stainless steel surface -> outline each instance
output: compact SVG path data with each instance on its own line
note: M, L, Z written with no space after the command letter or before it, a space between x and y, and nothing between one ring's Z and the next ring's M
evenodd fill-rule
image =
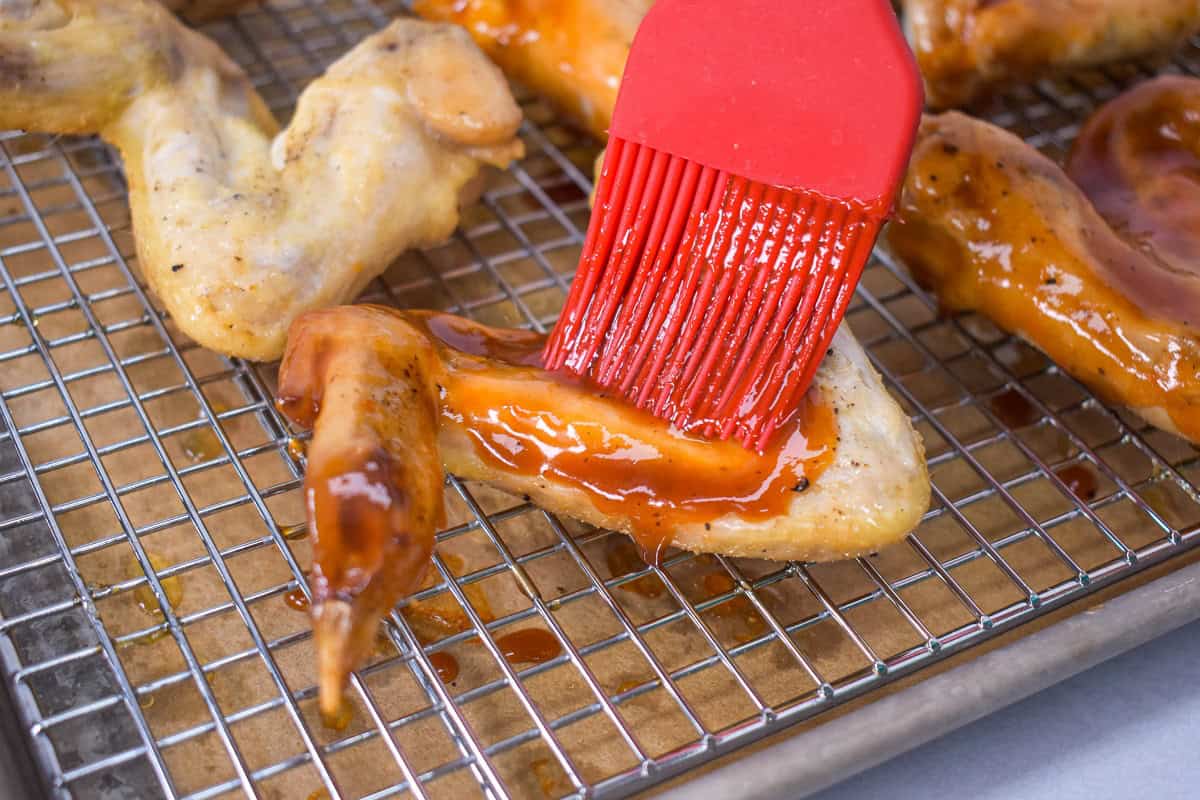
M300 470L287 448L293 433L270 405L271 368L213 357L180 338L136 277L122 181L114 155L98 141L0 132L0 662L42 773L57 795L83 797L291 796L300 777L333 796L457 796L467 787L489 798L527 793L528 762L509 758L536 744L555 772L547 794L615 796L645 788L862 694L1156 562L1177 557L1200 541L1197 450L1105 406L1050 364L977 317L946 319L881 250L866 273L849 319L884 378L927 440L935 504L907 544L842 565L765 564L674 554L661 569L612 576L604 562L605 531L582 531L515 499L502 502L452 478L447 488L464 515L439 541L471 540L497 554L494 564L459 575L439 557L440 583L422 595L449 594L471 614L472 629L423 646L399 613L390 620L391 655L360 673L351 688L365 727L345 735L322 731L312 712L315 690L296 657L310 639L306 629L276 634L281 597L303 578L293 539ZM403 257L366 295L375 301L452 310L491 323L547 328L562 302L586 224L589 163L596 149L531 99L523 132L530 154L487 193L449 244ZM284 116L304 84L357 40L403 10L397 2L283 0L205 28L246 68L270 105ZM996 107L993 118L1059 156L1089 110L1150 70L1132 66L1015 92ZM565 653L546 665L509 666L494 648L496 631L516 622L538 622L559 637ZM437 680L429 655L470 640L483 641L495 675L466 691ZM502 579L536 590L527 606L486 622L469 600L471 587ZM176 613L168 599L172 580L201 576L225 588L210 604ZM152 698L187 684L203 722L168 726ZM719 631L713 615L739 598L763 623L748 640ZM734 588L699 600L682 576L700 561L728 572ZM644 575L665 585L672 610L646 618L627 587ZM479 723L476 708L498 694L513 695L512 724L499 733ZM1098 493L1087 502L1074 497L1055 472L1082 463L1097 477ZM154 565L154 541L182 528L193 550L170 565ZM646 679L616 686L597 666L614 655L640 663ZM131 647L171 647L172 668L147 680ZM1029 424L1010 428L992 401L1014 391L1034 409ZM611 618L612 634L583 641L568 620L581 609ZM258 668L258 699L229 709L228 687L247 666ZM88 565L120 551L133 567L124 579L92 583ZM131 627L110 611L133 595L167 612ZM602 723L620 757L594 760L578 730ZM651 697L671 708L677 723L666 738L636 708ZM552 562L579 575L577 587L540 586L536 573ZM237 627L236 646L214 653L204 632L214 620ZM541 681L567 674L571 707L543 699ZM423 702L398 712L386 680L402 680ZM249 556L287 576L262 585L240 567ZM421 755L419 739L445 737L454 755L432 760ZM183 398L199 416L165 420L158 404ZM660 634L677 629L689 657L664 656ZM514 540L514 523L537 525L547 536L535 546ZM257 533L231 540L220 522L231 512ZM212 453L183 458L187 439L208 431ZM770 599L784 588L805 594L808 605L782 609ZM363 778L359 752L371 752L372 789L342 792ZM1192 45L1171 68L1195 72L1200 51ZM44 456L46 436L67 437L72 446ZM795 674L799 688L783 691L773 682L782 673ZM263 760L263 739L288 755ZM232 494L199 489L218 479ZM768 677L759 657L774 651ZM102 380L109 395L87 389Z
M663 800L680 800L688 797L803 798L922 745L1187 624L1200 618L1200 564L1193 563L1090 609L1035 632L909 687L717 769L662 794ZM1021 676L1019 681L1004 676Z

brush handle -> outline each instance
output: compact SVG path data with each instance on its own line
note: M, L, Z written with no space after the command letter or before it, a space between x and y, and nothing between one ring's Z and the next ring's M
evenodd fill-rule
M831 198L853 201L886 214L907 163L923 103L922 82L889 0L799 0L658 0L642 22L632 45L613 118L610 135L769 185L801 189Z

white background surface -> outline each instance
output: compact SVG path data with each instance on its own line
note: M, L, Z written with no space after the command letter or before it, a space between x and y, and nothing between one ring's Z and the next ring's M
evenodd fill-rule
M1005 709L870 770L815 796L819 800L859 800L864 798L986 800L1103 800L1107 798L1200 799L1200 625L1197 621Z

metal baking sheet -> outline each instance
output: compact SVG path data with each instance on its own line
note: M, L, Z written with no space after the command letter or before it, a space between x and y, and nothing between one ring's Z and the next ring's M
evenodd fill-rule
M672 553L659 570L639 564L625 538L556 518L510 496L450 478L435 578L391 619L374 660L355 677L345 727L326 729L316 715L308 620L290 608L311 555L303 524L297 437L272 408L273 367L220 358L179 336L138 277L119 162L99 140L0 132L0 657L19 732L51 797L166 797L621 796L656 785L800 722L814 726L848 701L883 708L915 690L889 691L897 679L927 674L941 659L1024 627L1106 585L1119 587L1150 565L1182 563L1200 533L1197 449L1104 405L1032 350L974 316L946 318L881 249L869 267L848 318L886 383L926 439L935 505L909 540L870 557L836 564L783 564ZM586 226L590 170L598 145L564 125L537 98L525 97L527 158L492 182L449 243L403 256L365 294L368 301L452 310L489 323L546 329L562 304ZM241 64L282 119L305 84L346 49L405 9L397 2L280 0L204 28ZM1097 104L1162 66L1136 64L1020 90L995 102L985 113L1052 155L1061 156L1084 116ZM534 625L553 632L564 652L548 663L510 665L494 652L498 635ZM1094 496L1076 497L1057 473L1081 465L1097 480ZM1002 681L1014 691L1038 685L1026 662L1014 658ZM931 703L930 730L962 715L948 691L945 703ZM457 657L461 674L443 684L429 659L439 652ZM1048 628L1039 649L1061 657L1071 641ZM1167 69L1195 72L1200 50L1192 44ZM913 732L893 729L874 752L887 752ZM1114 644L1128 634L1120 621L1094 635ZM789 751L776 745L755 756L782 763Z
M1046 627L829 721L707 773L662 794L663 798L701 797L798 798L809 795L921 745L1200 618L1200 564L1194 562L1102 603L1085 603L1084 610Z

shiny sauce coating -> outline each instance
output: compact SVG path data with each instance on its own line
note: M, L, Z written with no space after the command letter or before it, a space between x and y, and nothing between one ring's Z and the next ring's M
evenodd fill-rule
M1066 172L1086 194L1114 231L1165 270L1200 278L1200 79L1171 75L1144 82L1107 103L1088 120L1077 137L1066 164ZM1192 300L1200 303L1200 279L1195 285Z
M452 368L443 387L441 415L466 430L481 461L498 470L539 477L581 492L601 513L626 518L647 562L656 560L677 526L711 522L731 512L751 522L786 514L790 504L832 461L836 450L837 424L833 410L814 389L806 396L794 420L786 425L760 457L732 441L711 441L678 431L647 413L605 396L602 390L565 375L549 383L528 381L530 365L544 342L540 335L509 331L492 339L467 341L463 329L470 325L449 317L429 317L426 322L431 334L458 351L488 356L488 374L472 374L469 391L457 388ZM509 369L496 369L495 358L512 365ZM470 372L470 362L462 361L458 367Z
M1195 441L1200 441L1200 306L1193 277L1165 269L1117 236L1058 166L1013 135L965 115L950 112L923 120L896 221L888 231L888 243L921 283L936 290L941 304L951 310L977 310L1039 347L1057 363L1109 401L1127 405Z

